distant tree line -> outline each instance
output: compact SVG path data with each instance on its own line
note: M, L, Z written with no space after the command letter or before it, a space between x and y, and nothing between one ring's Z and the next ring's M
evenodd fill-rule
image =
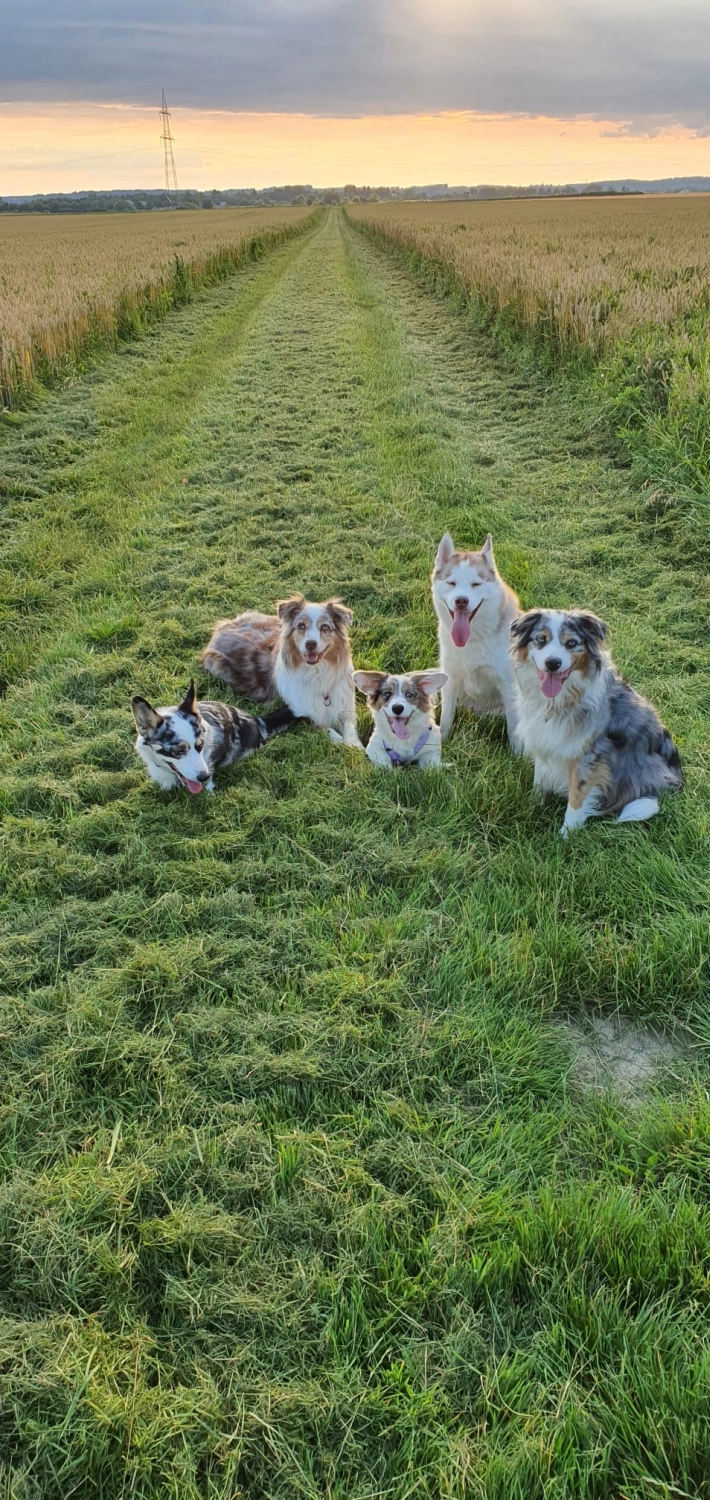
M0 199L0 213L101 213L163 211L170 209L217 209L226 207L337 204L352 202L375 202L418 199L428 201L446 200L469 201L509 198L532 198L634 195L650 192L710 192L710 177L686 177L672 179L612 181L561 185L543 184L523 186L485 184L476 186L438 184L416 185L407 187L346 184L343 188L316 189L311 184L294 184L258 189L246 188L208 191L184 190L168 194L163 190L143 190L90 191L65 194L14 196Z

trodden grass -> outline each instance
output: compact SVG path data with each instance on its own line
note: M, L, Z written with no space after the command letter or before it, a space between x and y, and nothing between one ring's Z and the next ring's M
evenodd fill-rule
M321 226L169 318L84 380L6 424L2 445L4 726L11 749L3 771L3 961L0 1242L0 1463L7 1496L274 1500L449 1496L501 1500L645 1500L710 1494L708 974L708 828L706 584L655 539L633 487L594 449L586 413L495 359L488 344L333 214ZM453 768L429 775L381 773L305 724L222 777L216 798L157 793L132 755L129 699L134 690L167 702L183 691L214 616L303 589L312 597L340 591L355 610L354 651L359 665L426 666L436 657L427 575L443 528L469 543L493 529L501 568L525 602L588 604L609 620L616 661L652 697L682 746L689 784L647 828L594 824L563 845L560 805L532 803L530 767L509 756L500 724L460 716L448 752ZM684 1029L687 1056L642 1103L578 1092L560 1022L592 1010Z

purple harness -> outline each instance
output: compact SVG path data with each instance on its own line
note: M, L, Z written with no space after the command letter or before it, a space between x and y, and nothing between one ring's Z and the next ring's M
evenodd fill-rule
M400 754L394 749L390 747L383 741L383 746L393 766L398 766L406 764L410 761L415 760L429 738L431 731L431 727L428 727L424 733L418 739L410 756L404 756Z

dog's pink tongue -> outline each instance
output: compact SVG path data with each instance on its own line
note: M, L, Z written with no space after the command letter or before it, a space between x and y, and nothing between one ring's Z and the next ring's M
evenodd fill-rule
M553 698L557 696L561 690L563 685L564 679L560 672L545 672L541 679L541 685L543 693L546 698Z
M202 783L185 778L185 784L188 790L192 794L198 794L203 790Z
M469 639L471 631L469 616L466 610L456 609L451 635L454 643L457 647L463 647Z
M404 740L408 738L408 721L403 721L401 718L393 717L391 721L392 727L397 738Z

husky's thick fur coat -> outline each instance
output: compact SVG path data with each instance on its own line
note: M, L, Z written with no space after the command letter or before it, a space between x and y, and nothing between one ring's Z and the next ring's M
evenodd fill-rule
M321 604L308 603L301 594L278 604L276 617L249 611L233 619L218 622L202 655L203 666L210 672L231 684L238 692L258 702L268 703L280 696L296 716L309 718L314 724L329 729L332 739L362 749L357 733L355 694L348 628L352 622L352 612L337 598Z
M446 673L434 669L397 676L378 671L356 671L354 675L355 685L366 695L375 725L366 752L373 764L391 767L414 765L425 768L441 765L441 735L434 717L432 697L446 685Z
M652 705L633 690L617 672L604 646L606 627L595 615L582 611L530 610L513 621L511 654L516 678L518 701L518 726L525 750L535 762L534 786L539 790L567 794L568 800L562 831L564 836L592 816L616 812L621 823L652 817L658 810L660 792L681 787L683 778L678 751Z
M197 701L193 681L180 705L155 709L140 695L132 699L132 710L138 733L135 746L152 780L166 790L181 786L192 794L214 790L213 772L243 758L264 744L269 737L288 727L296 718L287 707L265 717L254 717L222 702Z
M505 714L509 740L514 749L520 749L515 724L516 702L513 675L509 652L510 626L520 608L518 599L499 574L494 559L491 534L487 536L480 551L457 551L450 536L445 534L439 546L431 579L433 600L439 623L439 665L449 679L443 691L440 723L442 740L450 734L458 702L483 714Z

